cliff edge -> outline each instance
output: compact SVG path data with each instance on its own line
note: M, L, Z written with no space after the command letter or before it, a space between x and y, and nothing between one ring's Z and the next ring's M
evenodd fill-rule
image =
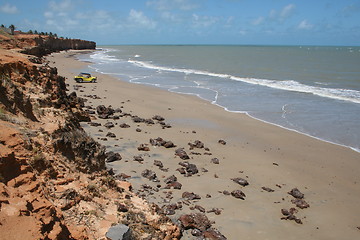
M30 53L40 57L49 52L70 49L96 48L94 43L79 40L43 39L34 38L13 39L0 40L0 194L0 239L106 239L105 234L112 225L123 223L131 228L131 239L180 239L182 230L167 217L161 214L157 206L148 203L131 192L131 184L117 179L106 170L105 163L106 149L87 135L80 125L79 121L89 121L89 116L81 109L84 105L83 99L77 97L75 93L67 94L65 79L57 74L57 68L52 68L40 58L35 60L19 51Z

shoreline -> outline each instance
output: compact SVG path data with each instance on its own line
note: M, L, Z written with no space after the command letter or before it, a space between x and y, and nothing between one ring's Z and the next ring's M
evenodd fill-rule
M302 132L301 130L293 129L293 128L281 125L281 124L262 119L252 115L246 111L228 110L228 107L220 105L216 103L217 99L211 100L201 97L200 94L192 93L177 92L171 88L169 89L165 89L166 91L177 94L181 94L195 96L202 100L212 103L214 105L219 107L227 112L245 114L249 117L256 120L278 127L298 133L321 141L343 147L348 148L360 154L360 148L353 146L350 144L347 145L343 143L330 140L328 140L324 137L316 136L310 133ZM209 76L215 75L218 76L227 76L227 74L221 74L209 72L204 72L201 70L188 69L188 70L194 74ZM164 67L154 66L150 65L150 68L155 69L162 69L166 71L177 72L182 72L187 69L182 69ZM156 87L164 91L164 88L159 87L158 84L146 83L140 83L129 81L125 81L128 82L147 86ZM92 67L89 68L92 69L96 72L102 74L106 74L112 76L112 74L99 71L99 69ZM95 51L106 50L108 48L100 48ZM238 78L230 75L227 77L234 78ZM80 58L79 61L83 61ZM271 88L273 87L267 86ZM137 60L130 60L133 61Z
M189 208L183 204L183 209L174 212L185 212L199 204L208 211L213 207L222 209L222 214L207 213L208 217L216 222L215 225L229 240L244 233L244 239L256 239L260 238L277 239L288 239L289 234L293 234L293 239L303 236L320 239L338 239L345 236L357 238L360 233L357 227L360 221L358 215L360 207L357 201L360 196L358 183L360 180L356 171L360 165L359 154L351 149L321 141L308 136L263 122L245 114L233 113L196 97L179 94L147 86L120 81L110 76L97 73L100 81L96 84L83 84L77 93L80 97L96 95L101 99L88 98L86 105L111 105L115 108L121 107L130 113L149 118L157 114L165 117L165 121L171 123L172 128L168 129L140 124L135 124L130 118L120 117L119 124L124 122L132 127L123 130L117 126L108 130L122 137L113 140L109 138L101 143L110 149L119 150L123 160L109 164L119 173L123 172L133 176L129 179L135 190L143 190L142 185L147 184L156 189L157 183L140 176L144 168L150 169L156 173L162 186L144 197L162 205L166 199L172 202L184 201L181 195L185 190L201 195L201 200L190 201ZM190 177L184 177L175 171L181 158L174 157L174 150L149 145L149 138L161 137L174 142L178 147L184 147L191 157L188 161L197 165L199 169L206 168L208 172L201 172ZM73 72L86 67L89 63L81 62L72 58L65 58L71 53L60 53L48 57L50 62L55 61L60 74L66 77L70 92L75 84L72 78ZM296 187L305 194L305 200L310 203L310 208L298 209L297 215L303 222L302 226L290 221L279 220L282 216L280 209L294 207L291 196L287 192ZM161 196L165 192L171 191L163 189L164 178L173 174L177 176L178 180L184 187L180 190L171 190L172 199ZM145 155L143 164L133 163L132 156L145 153L136 150L140 144L148 144L150 157ZM102 129L104 136L108 129L92 127L84 123L84 128L94 139L104 137L98 130ZM195 148L196 154L190 155L188 143L200 139L211 151ZM245 200L239 200L218 191L231 191L239 188L247 194ZM229 178L243 177L250 182L250 186L240 187ZM152 162L155 158L160 159L169 170L165 172L154 167ZM274 192L261 191L262 186L272 188ZM221 162L218 164L211 163L210 159L217 157ZM103 125L109 120L93 119ZM223 138L228 144L222 146L218 141ZM135 132L136 127L141 128L142 132Z

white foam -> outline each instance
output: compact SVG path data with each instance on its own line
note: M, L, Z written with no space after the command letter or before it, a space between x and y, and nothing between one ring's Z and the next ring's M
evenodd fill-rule
M177 72L187 74L205 75L207 76L228 79L235 81L244 82L250 84L263 86L282 90L298 92L307 93L319 96L324 97L356 103L360 103L360 91L348 89L330 88L315 86L306 85L293 80L274 80L254 78L246 78L234 76L226 74L221 74L198 70L191 69L173 68L153 65L153 64L147 62L131 60L128 60L128 62L141 67L162 71Z

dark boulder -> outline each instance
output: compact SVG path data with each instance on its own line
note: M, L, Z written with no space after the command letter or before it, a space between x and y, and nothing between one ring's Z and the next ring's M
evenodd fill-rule
M150 148L145 144L141 144L137 149L140 151L150 151Z
M189 147L190 145L190 150L194 149L195 148L204 148L204 144L199 140L197 140L193 143L188 143Z
M144 177L152 181L158 181L156 173L154 171L147 169L146 169L140 174Z
M163 168L163 163L159 160L154 160L154 165L159 167L160 169Z
M203 232L210 228L211 226L211 222L204 213L191 213L191 214L187 214L180 216L179 220L181 224L185 230L190 229L197 229Z
M184 148L180 148L175 151L175 155L180 157L181 159L185 160L190 159L190 158L184 150Z
M245 186L249 185L248 181L242 178L232 178L231 180L235 181L234 182L239 184L240 185L245 187Z
M106 135L106 137L116 138L116 135L114 133L110 132L109 131Z
M105 127L109 129L114 127L114 124L112 122L108 122L104 124Z
M189 192L185 192L182 194L182 198L184 198L188 200L194 200L201 199L201 197L199 195L192 192L191 193Z
M236 198L238 198L244 200L245 200L246 195L240 190L235 190L231 192L231 195Z
M106 119L110 117L110 116L114 114L115 111L109 106L110 107L105 107L104 105L101 105L97 106L96 110L99 117L99 118Z
M292 200L291 201L291 202L301 209L307 208L311 206L303 199L294 199Z
M293 188L290 192L287 193L289 194L295 198L299 199L303 199L304 198L304 194L300 192L297 188Z
M122 159L121 155L119 153L115 153L112 151L108 152L107 152L105 156L106 156L106 162L111 162L118 161Z
M140 156L134 156L133 158L135 159L133 160L141 163L145 160Z
M219 164L219 162L220 162L218 158L212 158L211 161L211 163L215 164Z
M171 176L165 179L164 182L167 184L172 183L177 181L177 177L175 175L171 175Z

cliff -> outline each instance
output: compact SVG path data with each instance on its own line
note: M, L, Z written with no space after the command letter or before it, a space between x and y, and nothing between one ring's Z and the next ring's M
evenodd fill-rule
M22 52L26 54L33 55L40 57L48 54L53 52L72 49L76 50L91 49L95 49L96 47L96 43L91 41L87 41L78 39L66 39L54 38L50 37L46 38L39 37L34 39L35 43L34 47L27 48L23 51Z
M57 68L50 68L46 62L35 64L29 61L27 56L19 53L10 48L9 50L0 49L0 218L0 239L106 239L105 234L112 225L122 223L131 227L131 239L180 239L182 229L172 223L170 219L160 213L160 209L155 205L149 204L132 192L130 183L116 179L105 167L106 149L87 135L80 125L80 121L90 121L88 114L82 110L84 100L77 97L75 93L67 94L65 79L57 74ZM40 56L45 52L55 51L72 48L82 48L95 45L77 40L31 39L23 40L10 39L1 43L9 48L11 44L17 48L26 45L31 52L29 46L34 44L31 49L42 49Z
M0 46L5 49L17 49L24 54L33 55L41 57L54 52L72 49L76 50L91 49L96 49L96 43L92 41L89 41L77 39L72 39L56 38L51 36L30 34L23 34L11 35L3 32L0 36Z

